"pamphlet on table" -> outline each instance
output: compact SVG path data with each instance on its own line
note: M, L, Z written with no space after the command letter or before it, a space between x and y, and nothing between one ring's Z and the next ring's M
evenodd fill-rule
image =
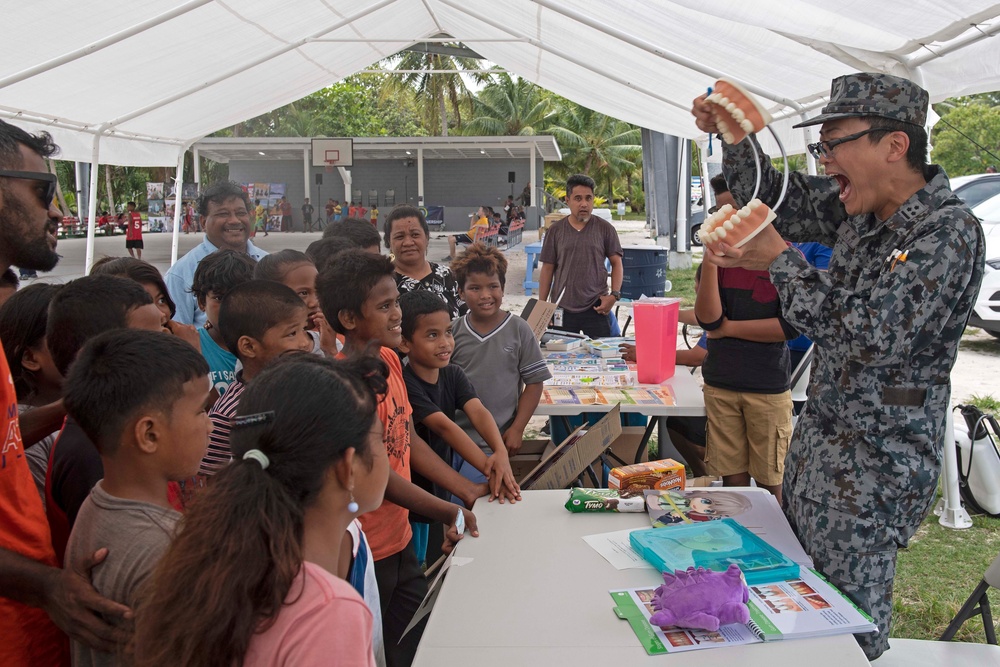
M628 621L649 655L680 652L730 645L747 644L788 639L819 637L842 634L875 632L877 628L869 617L861 611L846 597L814 571L802 567L799 577L750 586L749 606L751 620L746 624L723 625L717 632L654 626L648 621L654 612L652 603L655 587L611 591L617 617Z
M637 386L615 387L591 386L554 386L547 383L540 401L540 405L613 405L619 403L627 405L671 406L677 404L670 386Z

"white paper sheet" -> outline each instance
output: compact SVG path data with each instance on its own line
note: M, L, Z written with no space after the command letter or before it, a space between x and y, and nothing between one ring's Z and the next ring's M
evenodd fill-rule
M585 536L581 538L618 570L633 569L655 569L636 552L632 548L629 541L629 534L635 530L643 530L639 528Z

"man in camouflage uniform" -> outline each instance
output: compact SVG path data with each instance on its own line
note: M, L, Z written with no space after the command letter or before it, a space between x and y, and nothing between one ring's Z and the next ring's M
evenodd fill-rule
M781 298L783 317L817 344L809 400L799 419L788 454L784 480L786 516L819 570L876 620L880 632L856 636L867 656L874 659L887 649L897 548L904 547L930 509L939 475L950 394L950 372L983 274L984 242L980 224L950 189L946 173L938 166L925 164L928 93L908 80L888 75L858 73L833 80L830 102L819 116L797 126L822 124L819 143L808 147L825 168L826 177L791 173L788 193L774 224L741 249L724 248L725 256L705 255L718 265L768 269ZM756 170L750 137L736 146L724 145L723 169L736 200L744 204L753 192ZM796 242L817 241L835 248L827 273L813 268L797 251L786 248L783 238ZM783 179L758 146L763 173L759 197L768 204L776 202ZM691 109L702 131L717 132L702 96Z

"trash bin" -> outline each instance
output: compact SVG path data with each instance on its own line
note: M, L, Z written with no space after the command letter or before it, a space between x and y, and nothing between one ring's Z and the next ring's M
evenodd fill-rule
M666 291L667 277L667 264L668 252L666 248L659 246L625 246L623 250L623 281L621 290L623 298L636 300L644 295L648 297L663 297Z

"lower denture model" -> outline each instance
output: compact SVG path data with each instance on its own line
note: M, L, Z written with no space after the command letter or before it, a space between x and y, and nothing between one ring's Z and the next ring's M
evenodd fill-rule
M776 218L775 213L766 205L758 199L754 199L749 204L738 210L728 203L707 218L698 231L698 236L705 247L721 257L724 253L719 250L720 243L724 242L731 247L739 248L748 242Z
M714 119L724 141L731 145L739 143L749 134L761 131L771 122L772 117L749 92L736 83L725 79L720 79L716 83L711 94L707 96L706 101L712 104Z

